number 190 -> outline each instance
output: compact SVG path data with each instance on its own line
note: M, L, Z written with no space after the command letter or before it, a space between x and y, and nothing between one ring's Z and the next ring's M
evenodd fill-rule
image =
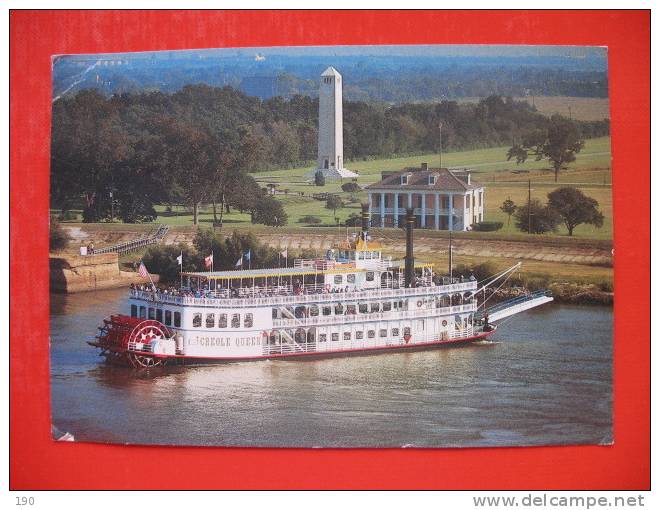
M29 506L33 506L34 504L34 497L24 497L26 496L18 497L17 495L16 500L16 506L24 506L28 505Z

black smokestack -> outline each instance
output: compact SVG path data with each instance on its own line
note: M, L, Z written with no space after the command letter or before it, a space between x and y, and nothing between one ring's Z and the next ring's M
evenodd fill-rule
M361 217L362 237L363 241L367 241L370 221L369 206L368 204L362 203L361 206L362 210L361 213Z
M414 208L406 208L406 246L405 269L405 288L415 287L415 272L414 267L413 244L413 231L415 224Z

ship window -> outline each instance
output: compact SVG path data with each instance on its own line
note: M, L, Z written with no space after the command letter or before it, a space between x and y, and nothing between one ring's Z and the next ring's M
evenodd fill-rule
M160 322L163 322L163 310L161 309L156 309L156 320Z
M131 317L137 317L137 309L138 311L137 305L131 305Z
M200 313L196 313L193 315L192 326L195 327L201 327L202 323L202 314Z
M328 316L332 314L332 308L329 306L324 306L322 309L322 313L324 316Z
M337 284L342 284L343 282L343 276L341 275L335 275L334 278L334 283Z
M332 333L331 338L332 341L338 341L339 339L339 333Z
M370 307L370 311L373 313L374 312L378 312L380 307L378 302L372 302Z
M206 316L206 328L214 328L215 326L215 314L211 313L208 313Z
M319 335L319 342L326 342L327 340L327 334L323 333L322 333L320 334Z
M343 315L343 306L342 304L339 304L335 305L335 315Z
M155 319L155 312L154 308L149 307L148 310L148 319L153 320Z
M380 329L379 334L380 337L386 337L387 335L387 329Z
M344 332L343 335L343 340L346 341L350 341L351 339L351 333L349 332Z
M368 333L368 338L375 338L376 334L375 335L375 330L369 330Z
M363 331L356 331L355 336L356 339L363 339L364 333Z
M366 282L367 280L369 282L374 281L374 272L367 272L366 275Z
M278 313L278 309L274 308L272 310L272 317L273 319L277 319L279 318Z
M234 328L240 328L240 314L232 314L231 323L231 327Z
M165 310L165 325L170 326L172 322L172 312L169 310Z
M181 313L179 312L174 312L174 327L180 327L181 325Z
M347 277L347 283L355 283L355 274L348 274Z
M220 313L218 319L218 327L221 328L226 328L227 326L227 315L223 313Z
M404 336L406 335L410 335L411 329L410 327L405 327L404 330Z
M347 305L345 314L348 315L355 315L356 313L356 306L354 305Z
M253 325L253 314L251 313L246 313L244 317L244 327L249 328L251 328Z
M316 305L312 305L309 309L309 316L314 317L318 316L319 314L319 310L317 306Z
M383 303L383 310L384 312L389 311L391 311L392 307L392 303L388 301Z
M362 313L367 313L368 311L368 307L367 303L360 303L359 306L359 312Z
M392 336L399 336L399 329L397 328L393 328L392 331Z

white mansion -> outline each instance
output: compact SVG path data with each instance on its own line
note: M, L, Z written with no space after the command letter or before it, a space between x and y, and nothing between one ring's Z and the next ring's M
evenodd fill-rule
M369 200L369 209L372 225L380 227L395 227L404 225L406 208L414 208L417 228L460 231L470 230L472 225L484 220L484 187L472 181L468 170L451 170L444 168L429 168L426 162L418 168L408 168L394 172L382 172L382 180L366 187Z

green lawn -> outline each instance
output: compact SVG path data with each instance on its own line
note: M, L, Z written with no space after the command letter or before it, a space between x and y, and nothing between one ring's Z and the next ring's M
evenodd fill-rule
M473 179L485 185L485 220L502 221L505 225L498 235L520 235L512 223L507 227L507 216L498 209L507 196L521 206L527 201L527 181L532 180L532 196L544 201L548 192L563 184L573 184L598 201L605 216L605 225L600 229L583 225L576 228L573 235L577 238L590 239L612 239L612 213L610 141L609 137L586 140L586 145L573 164L559 175L559 184L554 184L554 175L546 161L529 161L521 165L506 161L507 147L490 148L443 154L443 166L456 167L467 167L473 169ZM341 193L341 183L329 181L324 187L318 187L304 181L304 175L311 167L291 169L252 174L264 186L268 183L277 183L279 190L289 189L290 194L275 196L282 201L289 216L288 228L329 228L335 225L333 211L326 209L324 201L312 199L312 194L322 192ZM360 172L358 182L363 186L379 181L382 170L397 170L427 162L432 166L439 164L437 153L415 156L346 163L348 168ZM192 214L186 207L175 207L168 213L164 206L157 206L158 222L176 226L192 225ZM226 228L248 228L257 230L268 227L250 224L250 215L233 211L229 214L225 214L223 220ZM337 210L337 217L342 223L350 214L359 212L359 199L366 202L366 193L358 193L355 197L358 202L350 203L351 195L342 192L346 207ZM200 226L210 226L214 223L211 207L201 207ZM307 225L297 220L308 215L317 216L323 221L320 225ZM566 230L562 225L557 235L566 236Z

